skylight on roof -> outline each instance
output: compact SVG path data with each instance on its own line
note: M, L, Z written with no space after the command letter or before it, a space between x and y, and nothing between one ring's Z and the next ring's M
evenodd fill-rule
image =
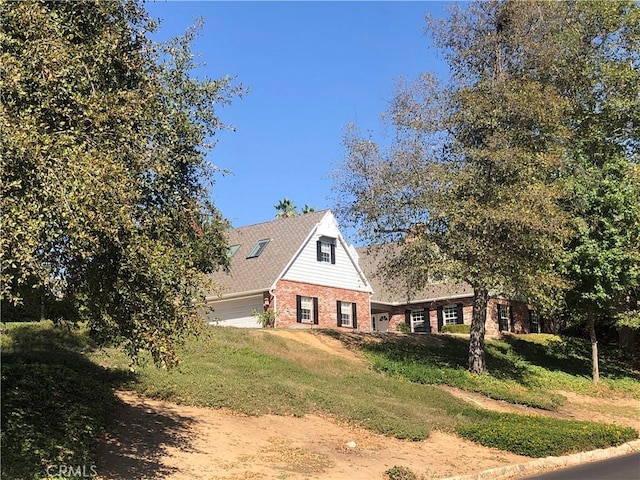
M228 247L227 254L228 258L232 258L234 256L238 249L240 245L239 244L235 244Z
M271 240L269 239L264 239L259 241L246 258L254 258L259 256L265 248L269 242Z

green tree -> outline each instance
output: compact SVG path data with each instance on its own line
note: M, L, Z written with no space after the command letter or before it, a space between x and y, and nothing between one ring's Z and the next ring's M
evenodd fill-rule
M558 21L548 27L554 30L547 43L556 53L554 75L548 77L571 103L567 123L573 134L568 146L570 190L567 208L574 218L575 238L566 246L569 253L565 266L566 276L573 285L567 295L567 304L572 320L586 323L592 345L593 378L596 383L599 377L596 326L617 317L621 318L621 326L633 325L630 299L640 282L640 177L638 149L640 137L640 9L635 1L605 2L581 1L577 2L559 2L553 6Z
M316 211L316 208L307 204L305 204L302 209L302 214L304 214L311 213Z
M276 214L276 218L285 218L299 215L294 202L285 197L277 204L273 207L279 212ZM300 211L301 214L305 214L310 213L316 211L316 208L307 204L306 203Z
M531 66L522 59L541 59L532 53L539 47L542 18L512 2L476 2L463 9L454 6L446 20L429 23L436 44L444 51L452 73L452 81L444 87L428 74L411 84L402 83L386 117L396 132L392 145L384 147L350 129L345 139L346 161L337 177L338 215L357 227L362 237L374 243L401 242L400 254L386 263L391 272L404 274L410 286L420 288L425 282L437 277L469 283L475 289L469 351L469 371L476 373L485 372L484 341L487 302L490 294L521 295L540 301L548 299L563 283L552 266L561 260L561 246L568 233L566 213L559 207L562 189L558 174L563 162L563 149L568 133L563 123L567 103L555 87L529 75Z
M174 344L200 320L194 305L202 291L206 273L226 265L225 221L207 198L216 168L205 160L210 137L223 126L216 114L216 109L244 91L229 78L197 80L190 73L195 66L189 47L196 29L161 46L148 38L156 28L140 4L134 1L24 2L0 2L2 67L2 111L0 128L3 140L2 163L2 303L21 304L25 289L41 289L50 297L67 299L78 317L86 320L96 339L121 343L134 358L141 349L148 349L157 363L167 365L174 362Z
M292 217L297 215L296 208L295 204L290 200L286 196L277 204L273 206L277 211L276 218L283 218Z

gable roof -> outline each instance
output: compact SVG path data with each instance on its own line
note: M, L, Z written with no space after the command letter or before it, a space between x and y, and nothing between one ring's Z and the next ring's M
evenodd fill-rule
M358 248L359 264L373 289L372 303L381 303L391 305L398 305L469 297L473 295L473 289L469 284L442 281L429 283L417 290L409 292L401 278L385 275L382 268L386 259L391 255L399 253L399 248L394 245L387 245L385 249L369 246Z
M215 272L209 276L214 282L222 287L222 296L237 296L268 291L278 279L298 251L324 217L331 214L329 210L322 210L292 217L276 219L271 221L228 230L226 233L229 246L240 245L230 260L230 269L229 273L222 271ZM247 258L259 241L266 239L270 240L258 257ZM211 295L208 299L212 300L220 297Z

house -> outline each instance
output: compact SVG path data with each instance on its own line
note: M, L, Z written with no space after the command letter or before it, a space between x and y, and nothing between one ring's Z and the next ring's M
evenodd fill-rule
M206 313L208 323L247 328L261 328L256 314L270 311L275 312L275 326L294 328L337 328L355 331L433 333L442 331L444 324L471 324L473 299L473 289L465 283L432 282L417 291L407 292L399 279L385 278L382 267L383 257L375 247L354 248L344 240L334 216L328 209L229 230L227 234L230 262L230 272L217 272L210 277L221 288L207 297L207 305L214 310ZM486 329L487 335L497 335L503 331L517 333L540 332L536 311L524 302L495 297L488 302Z
M407 331L417 333L426 333L441 332L444 325L471 324L473 308L473 288L466 283L432 282L417 290L409 292L403 286L404 282L384 274L383 263L389 252L371 247L358 248L359 263L373 290L371 305L372 331L385 332ZM517 333L541 332L536 310L524 301L493 297L488 300L487 310L486 335L497 336L503 331Z
M230 262L229 273L217 272L210 277L220 287L220 291L211 293L207 298L207 304L214 309L206 314L210 323L240 327L260 327L255 312L275 311L275 327L312 328L339 328L369 332L371 323L370 306L371 287L359 266L356 250L346 242L340 233L336 219L330 211L325 210L233 229L227 232Z

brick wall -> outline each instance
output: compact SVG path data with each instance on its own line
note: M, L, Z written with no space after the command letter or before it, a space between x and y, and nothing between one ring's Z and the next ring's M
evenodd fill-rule
M471 324L472 314L472 298L464 298L455 300L432 302L416 303L408 307L403 305L395 307L390 307L390 313L389 332L395 332L399 331L399 325L405 323L405 309L418 309L422 308L429 311L429 323L431 327L431 332L435 333L438 332L438 325L437 310L439 306L462 304L463 308L463 324Z
M488 300L487 308L486 335L491 336L498 336L500 333L498 319L498 305L503 305L507 306L511 309L509 325L509 332L516 333L529 333L530 324L529 319L529 310L533 307L523 302L492 298ZM405 323L405 309L429 309L429 322L433 333L438 332L437 308L440 306L462 303L463 307L463 323L470 325L472 321L473 307L473 298L465 298L448 301L432 302L413 304L409 307L403 305L394 307L389 307L390 318L389 327L389 332L396 332L400 330L399 325Z
M498 305L502 305L507 306L510 310L509 328L509 332L518 334L529 333L530 323L529 311L532 307L524 302L495 298L488 300L487 310L486 335L491 336L498 336L500 333L498 315Z
M303 328L337 328L354 331L353 327L337 327L337 301L356 303L357 325L357 331L369 332L371 324L371 311L368 292L357 291L285 280L279 280L275 290L277 316L276 321L276 327ZM318 298L318 325L312 325L297 322L296 301L296 295Z

